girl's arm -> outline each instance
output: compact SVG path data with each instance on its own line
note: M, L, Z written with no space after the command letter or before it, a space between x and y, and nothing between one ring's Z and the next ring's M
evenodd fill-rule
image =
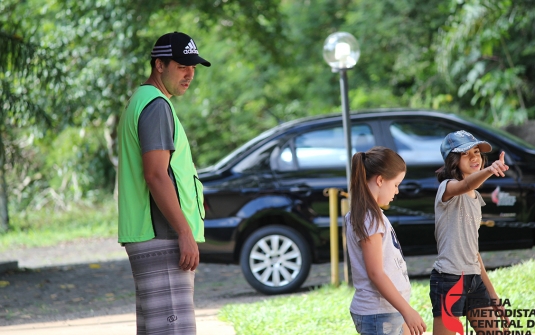
M480 254L478 252L477 257L478 255L478 260L480 264L481 274L481 278L486 287L491 299L493 299L497 300L498 296L488 276Z
M380 294L395 308L401 313L412 335L419 335L426 331L426 325L421 317L405 300L398 291L390 279L385 273L383 267L382 234L378 233L370 236L368 239L360 241L363 252L364 262L368 276L372 282L377 288Z
M492 300L492 305L493 309L497 311L501 311L500 315L504 315L505 320L509 323L509 319L505 314L505 310L504 306L499 305L501 306L496 305L499 303L499 298L488 276L480 254L478 252L478 259L480 264L481 274L481 278L488 292L490 297L493 301Z
M501 151L499 158L489 166L477 172L471 174L462 180L452 180L447 183L445 192L442 197L442 201L447 201L455 196L463 194L476 189L491 176L494 175L503 177L505 176L504 171L506 171L510 168L505 164L504 159L505 152Z

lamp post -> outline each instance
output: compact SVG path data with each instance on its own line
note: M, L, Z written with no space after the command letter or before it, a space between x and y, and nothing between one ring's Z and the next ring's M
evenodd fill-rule
M352 148L351 141L351 126L349 110L348 88L347 81L347 70L353 68L359 60L360 54L360 48L358 42L354 36L346 32L337 32L328 36L324 43L323 50L323 56L325 60L331 68L333 72L340 72L340 78L341 101L342 105L344 137L345 139L347 156L346 167L347 191L349 192L351 169Z
M347 153L346 164L346 182L348 195L350 188L351 166L352 153L351 126L349 107L348 91L347 76L347 70L353 68L356 64L360 56L360 48L358 42L354 36L346 32L337 32L328 36L324 43L323 50L323 56L325 60L331 68L333 72L340 72L340 82L341 98L343 117L343 127ZM344 271L344 278L348 285L352 285L351 280L351 271L350 271L346 240L346 225L342 224ZM338 250L331 250L331 271L338 277ZM336 233L339 228L331 226L331 240L333 237L333 228ZM342 205L342 209L347 206Z

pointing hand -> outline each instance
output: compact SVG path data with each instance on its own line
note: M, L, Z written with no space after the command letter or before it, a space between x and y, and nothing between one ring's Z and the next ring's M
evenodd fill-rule
M499 159L492 163L487 169L496 176L499 177L503 177L505 176L504 171L506 171L510 168L506 165L504 160L505 154L503 150L500 154Z

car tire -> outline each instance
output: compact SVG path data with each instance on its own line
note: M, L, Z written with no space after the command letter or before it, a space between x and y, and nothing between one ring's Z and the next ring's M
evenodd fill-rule
M256 231L247 238L241 251L240 262L243 274L248 283L259 292L269 295L288 293L293 292L301 287L308 276L311 265L311 255L309 245L301 234L292 228L278 225L274 225L261 228Z

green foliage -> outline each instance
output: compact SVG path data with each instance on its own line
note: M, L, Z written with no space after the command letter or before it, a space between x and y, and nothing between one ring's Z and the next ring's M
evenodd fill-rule
M134 89L147 78L150 49L156 38L164 32L176 30L194 31L203 25L205 30L212 26L218 37L233 36L254 36L249 40L256 43L257 48L273 53L274 45L265 42L280 31L277 10L278 1L238 1L224 6L210 1L178 2L159 1L150 3L134 3L124 0L101 1L48 0L42 1L29 0L22 3L12 2L14 10L10 17L2 17L2 21L15 26L25 37L26 45L36 48L35 57L28 56L29 60L43 66L47 75L60 80L48 81L43 87L38 76L20 73L20 81L14 81L9 97L16 97L13 92L21 91L25 101L45 112L49 123L44 127L34 122L36 112L27 106L4 105L6 111L13 115L13 120L30 131L35 138L48 137L43 143L53 145L59 142L66 144L65 139L79 132L93 132L93 128L101 130L101 134L93 134L101 138L107 133L107 142L100 141L87 145L96 159L90 158L90 162L75 162L76 157L86 156L81 143L59 145L54 149L39 146L40 153L26 146L7 148L14 156L8 159L14 162L23 160L21 154L41 156L48 152L55 152L41 166L34 166L34 171L39 171L40 182L31 182L33 188L26 188L27 195L18 198L31 198L39 192L53 191L60 198L77 197L103 185L109 185L109 176L113 174L113 164L103 164L102 159L106 155L111 162L116 160L115 128L117 123L117 117L124 108ZM236 146L252 134L244 132L243 137L230 139L224 144ZM12 170L8 183L18 188L24 188ZM201 45L205 34L192 34ZM220 154L216 157L207 155L212 162L220 158ZM223 101L224 107L232 106L228 99ZM16 145L14 138L6 138L8 143ZM242 129L250 130L246 124L238 123ZM73 155L72 147L82 149ZM247 110L251 110L255 103L248 103ZM237 27L233 31L223 27ZM21 202L21 208L29 203ZM207 140L215 141L213 136ZM64 184L68 179L69 187ZM243 49L249 46L242 44Z
M50 126L53 118L39 101L32 97L31 93L36 91L42 94L46 91L47 85L53 85L59 78L58 64L54 62L54 54L40 47L40 44L31 40L30 36L39 29L40 17L37 11L27 7L26 3L10 0L5 0L0 5L0 46L3 51L0 57L0 83L2 87L0 94L0 101L2 105L0 112L0 128L5 141L11 133L11 127L31 126L36 125L43 126Z
M387 1L377 2L369 0L353 1L347 16L347 22L340 28L352 33L359 39L361 46L361 57L355 69L357 80L351 87L371 86L380 90L387 90L398 99L394 103L398 106L414 106L416 102L421 101L422 87L433 87L437 90L442 85L439 78L434 77L435 73L433 40L437 30L445 21L449 14L447 9L442 1Z
M113 169L105 151L100 150L105 146L101 127L91 127L79 128L69 127L62 131L52 142L49 146L43 146L41 152L46 158L43 166L43 170L48 172L49 176L53 176L49 181L51 187L55 189L60 193L72 194L74 200L80 200L84 191L98 189L109 192L113 190L114 178Z
M10 190L13 210L19 211L29 208L40 208L51 202L60 208L67 208L70 203L76 202L84 198L92 198L92 194L101 192L112 193L114 185L114 170L105 150L101 150L105 145L101 127L91 127L70 127L65 129L58 134L51 134L42 138L36 138L31 132L18 130L15 134L19 140L9 145L10 150L20 150L17 154L10 152L11 161L6 165L8 171L7 176L8 181L13 185Z
M532 276L535 275L535 260L531 260L522 264L489 272L489 277L495 289L498 293L501 299L509 299L511 306L505 306L505 308L510 310L531 309L535 306L535 283ZM519 320L524 327L523 330L529 330L533 331L533 329L527 327L527 320L531 320L535 321L535 317L511 317L512 320Z
M533 22L535 18L535 9L529 1L491 0L469 0L465 1L452 1L453 13L437 37L438 51L436 57L439 71L457 91L461 105L465 108L473 109L476 117L499 126L511 123L518 124L535 116L535 95L533 75L535 68L532 61L535 51L533 38L535 33Z
M204 166L214 163L222 157L222 153L228 153L230 148L235 148L256 135L258 131L268 128L276 124L275 119L269 119L269 114L264 115L263 111L267 108L267 99L262 93L264 78L261 72L252 64L235 52L237 45L229 38L223 45L215 43L220 36L201 36L204 44L197 42L201 54L213 63L212 68L197 67L195 78L189 91L182 97L174 99L176 111L187 132L197 166ZM257 77L258 85L250 85L249 89L239 89L247 82ZM226 60L228 65L223 67Z
M232 324L238 335L273 334L348 334L356 332L349 311L349 307L354 291L346 285L342 285L338 288L327 285L308 293L274 298L251 304L232 304L224 306L220 312L219 318ZM524 263L510 267L489 271L489 276L496 290L502 299L509 299L511 306L506 306L506 309L530 309L535 303L535 283L532 279L535 274L535 260L529 260ZM422 317L427 326L427 332L432 331L433 319L431 311L432 307L429 298L429 280L411 281L412 291L410 304ZM525 328L528 318L520 317L510 319L520 320Z
M105 120L112 114L118 114L124 107L133 88L145 72L141 64L144 60L140 55L140 46L143 35L136 30L142 25L138 20L146 22L150 14L145 5L131 5L127 0L100 1L47 0L44 6L34 6L40 9L41 20L44 29L36 31L31 40L39 44L41 48L54 54L54 61L61 64L60 81L47 87L49 95L37 96L43 92L37 91L34 95L41 105L53 111L59 126L71 125L86 126L95 120Z
M224 1L200 0L195 2L190 6L196 10L198 16L195 21L202 30L209 31L220 34L225 37L231 38L237 45L239 53L251 51L252 42L257 50L268 53L274 62L280 64L286 62L281 52L287 44L285 40L283 28L283 17L279 7L282 1L276 0L246 0ZM193 28L188 26L186 30L190 30Z
M6 156L8 184L15 190L25 188L26 194L15 199L29 199L50 189L74 198L100 187L109 191L116 161L116 135L117 119L135 89L146 80L149 73L149 53L156 38L168 31L185 31L195 39L202 55L213 63L211 68L199 67L189 92L173 101L190 140L194 159L199 168L211 165L259 133L281 122L305 116L340 111L339 75L331 71L322 58L323 41L331 32L348 31L358 38L361 48L361 57L356 67L348 72L350 105L352 109L400 106L441 109L467 114L496 125L521 122L535 116L534 66L532 60L535 49L534 28L535 8L525 1L497 0L430 1L418 0L328 0L306 1L297 0L171 1L134 2L126 0L91 1L85 0L5 0L0 3L0 46L4 51L0 56L1 109L0 116L1 144L6 142ZM92 180L84 180L75 187L71 177L69 186L62 187L66 175L91 176ZM32 163L27 163L23 179L16 167L25 157L36 157ZM64 141L92 139L85 147L77 141L78 155ZM93 157L86 162L75 162L77 155ZM74 133L92 133L91 137L77 138ZM23 186L26 175L30 177L30 185ZM30 204L22 200L18 209ZM38 147L24 145L30 140Z

